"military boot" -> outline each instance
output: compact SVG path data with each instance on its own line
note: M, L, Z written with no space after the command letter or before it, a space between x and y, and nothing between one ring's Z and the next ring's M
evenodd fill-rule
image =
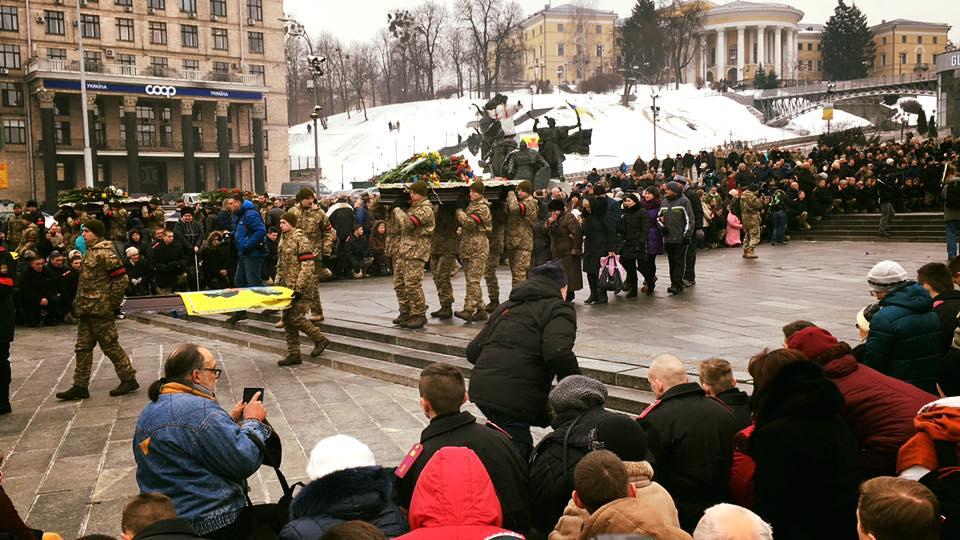
M443 304L440 309L430 313L431 317L441 319L450 319L453 315L452 307L448 304Z
M423 327L427 322L427 318L422 314L420 315L411 315L402 323L402 327L410 329L418 329Z
M72 387L65 391L56 394L57 399L65 401L79 400L82 399L89 398L89 393L87 388L83 387L72 386Z
M315 342L314 347L310 353L310 357L316 357L321 355L325 350L330 343L328 339L324 337L321 341Z
M302 364L302 360L300 354L296 353L294 354L289 354L283 359L277 362L277 366L283 367Z
M395 325L404 326L406 320L410 318L410 314L406 312L402 311L399 314L399 316L392 320L392 324Z
M460 311L456 311L454 314L456 317L468 322L472 322L474 319L475 313L462 310Z
M500 304L498 300L493 300L493 299L486 305L485 310L488 313L492 313L498 308Z
M312 314L307 317L308 320L312 322L321 322L325 320L324 314L320 313L322 314Z
M116 388L109 391L109 395L114 397L130 393L140 388L140 386L135 378L130 380L122 381Z
M278 321L274 324L275 329L276 328L280 328L280 329L284 328L285 324L283 320L282 319Z
M488 319L488 315L484 309L478 309L474 314L472 321L479 322L484 321Z
M755 253L753 248L749 249L744 253L743 257L747 259L758 259L758 257Z

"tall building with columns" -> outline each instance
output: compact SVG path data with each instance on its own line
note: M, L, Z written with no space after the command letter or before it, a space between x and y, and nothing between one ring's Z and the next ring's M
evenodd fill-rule
M739 0L721 5L706 2L708 8L703 17L701 31L693 37L695 49L693 59L687 66L685 76L687 82L726 80L732 82L752 79L761 64L767 72L773 70L782 79L797 79L798 49L798 34L801 28L800 22L804 14L801 10L784 4L753 2Z
M85 70L90 144L96 185L118 185L134 193L196 192L221 187L277 190L288 174L285 66L281 0L0 0L0 120L4 135L0 161L7 169L6 185L0 167L0 199L51 198L58 191L84 186L81 61Z

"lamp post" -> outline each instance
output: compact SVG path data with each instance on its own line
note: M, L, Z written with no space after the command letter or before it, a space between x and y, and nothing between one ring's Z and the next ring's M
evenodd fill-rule
M309 54L307 58L311 78L307 82L308 89L313 91L315 104L310 116L313 121L313 127L315 154L315 189L319 194L321 173L319 162L319 149L317 124L319 119L326 130L326 126L322 116L322 107L320 103L320 90L317 79L324 74L323 66L326 61L326 57L315 55L312 43L303 25L291 17L286 16L279 19L284 25L285 36L289 38L302 38L306 43Z
M310 116L313 122L314 146L315 156L315 183L316 193L319 194L319 190L321 175L321 170L319 162L318 126L317 125L322 113L322 106L319 105L315 105L314 109Z
M836 83L829 83L827 87L826 97L828 101L824 104L831 109L830 117L827 120L827 133L829 134L831 131L831 123L833 112L833 104L829 100L831 94L836 86Z
M81 2L78 0L76 9L77 33L80 62L81 113L83 132L83 152L84 168L85 186L91 189L94 185L94 180L92 152L90 144L88 110L86 79L85 55L83 39L83 21L81 13Z
M656 92L651 95L652 100L652 104L651 108L653 119L653 148L655 158L657 155L657 122L660 109L657 105L657 99L661 98Z

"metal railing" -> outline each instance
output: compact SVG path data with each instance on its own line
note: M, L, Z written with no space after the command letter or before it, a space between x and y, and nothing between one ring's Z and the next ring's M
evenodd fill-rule
M845 81L823 81L790 87L758 91L754 93L754 99L765 99L781 97L789 97L813 94L822 94L828 90L829 85L834 85L829 90L833 93L892 85L935 81L935 75L921 72L914 72L897 75L890 75Z
M138 152L147 152L154 151L183 153L183 141L174 141L166 139L157 138L153 140L138 140ZM99 141L96 145L96 151L126 151L126 142L122 139L108 139L105 144ZM83 149L81 141L72 140L67 144L57 144L55 148L59 151L64 150L79 151ZM233 143L230 147L230 153L253 153L253 144L238 145ZM218 150L215 145L205 145L201 142L195 142L194 153L205 152L217 152ZM43 139L35 142L36 152L43 152Z
M84 63L85 72L114 76L153 79L157 78L188 81L227 83L254 86L262 86L264 82L259 74L251 74L214 71L204 72L197 70L187 70L161 66L139 66L123 64L110 64L88 61ZM80 69L80 62L76 60L33 59L28 65L27 72L32 73L40 71L56 72L79 73Z

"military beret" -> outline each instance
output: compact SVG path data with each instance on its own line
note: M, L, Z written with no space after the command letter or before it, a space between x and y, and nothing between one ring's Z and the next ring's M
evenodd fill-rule
M528 180L522 180L517 186L517 191L522 191L529 194L532 193L533 189L532 183Z
M485 191L485 187L482 181L478 180L470 184L470 190L479 194L483 195Z
M297 215L291 212L286 212L282 214L280 219L286 222L295 228L297 224Z
M409 186L409 190L413 193L416 193L422 196L426 196L428 188L426 184L422 181L418 181Z
M91 219L84 223L84 228L91 232L99 238L104 238L106 230L104 223L99 220L95 219Z
M296 201L298 202L314 197L314 192L310 188L304 187L298 191L296 197Z

